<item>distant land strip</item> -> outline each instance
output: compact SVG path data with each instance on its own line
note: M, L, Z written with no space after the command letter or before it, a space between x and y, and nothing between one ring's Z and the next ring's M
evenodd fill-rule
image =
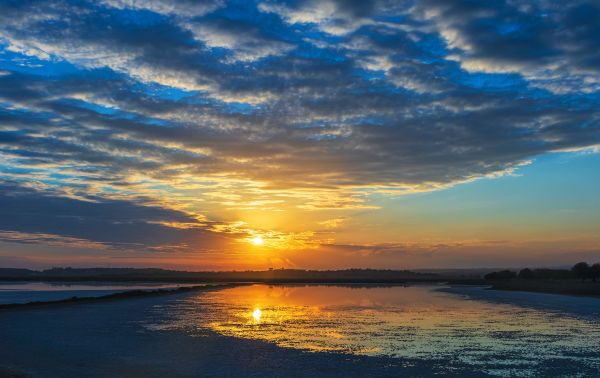
M274 269L263 271L233 271L211 272L192 272L157 269L115 268L55 268L39 271L24 269L0 268L0 280L7 281L43 281L66 282L96 281L107 282L160 282L183 283L238 282L273 283L401 283L421 281L426 282L436 282L443 281L444 277L438 274L414 272L406 270L384 270L364 269L330 270L325 271L290 269Z

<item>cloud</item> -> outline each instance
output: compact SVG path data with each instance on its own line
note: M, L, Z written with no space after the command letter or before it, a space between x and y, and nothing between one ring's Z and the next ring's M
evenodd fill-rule
M344 261L346 267L363 268L367 266L374 268L389 269L478 268L498 267L520 269L527 267L571 267L574 261L594 261L599 254L597 240L550 239L546 240L530 240L519 242L500 240L470 240L446 242L411 243L359 244L322 244L319 249L286 255L290 266L321 269L334 268L339 267L339 261Z
M223 2L218 0L205 0L201 1L185 0L104 0L103 2L109 6L121 9L141 9L167 15L175 15L181 17L194 17L201 16L214 11L224 4Z
M551 2L496 1L491 3L476 3L462 0L450 1L427 0L418 3L414 9L415 15L432 23L449 45L451 58L461 62L462 67L470 71L495 72L520 72L535 84L558 93L583 90L598 91L597 73L600 66L600 55L594 47L599 43L598 36L600 16L600 5L592 1L575 1L560 6Z
M269 56L280 55L292 49L293 45L261 33L260 29L254 25L239 22L222 18L220 19L211 19L199 22L189 23L184 26L193 32L195 38L203 42L210 47L216 47L225 48L231 50L236 60L247 61L252 61Z
M191 242L196 232L206 236L211 249L215 229L201 221L210 208L213 219L220 209L228 211L313 211L374 208L369 196L377 194L432 190L483 177L509 173L534 157L548 152L581 150L600 144L600 109L598 101L597 3L576 1L561 9L549 2L500 1L485 3L454 1L430 1L408 4L389 1L228 2L124 1L110 0L102 3L81 1L9 2L0 3L0 178L17 183L22 198L39 196L21 188L35 182L44 190L55 190L54 197L40 196L40 207L49 213L38 223L17 218L0 228L14 233L52 235L114 245L139 241L146 248L202 244ZM83 204L91 223L100 222L92 231L53 218L50 205L63 196L65 208ZM145 210L119 228L107 213L128 213ZM93 198L95 209L105 208L107 220L99 220L85 198ZM131 203L127 198L144 198L144 203Z
M200 176L216 173L263 182L269 186L312 187L318 184L332 187L374 185L418 186L450 183L505 170L541 153L558 149L585 147L597 140L597 112L593 106L595 99L578 96L571 99L528 92L525 82L494 76L470 76L450 61L440 60L440 54L422 45L430 36L375 26L351 38L363 40L362 45L333 60L326 55L301 57L285 55L251 67L252 75L229 74L230 69L204 71L205 80L217 83L225 97L235 93L241 98L250 91L271 93L272 98L260 106L223 103L209 93L183 92L178 100L152 92L136 83L137 77L97 68L51 79L15 72L2 76L4 100L29 108L29 112L6 112L13 128L2 135L12 142L6 152L24 161L30 153L32 161L97 163L99 169L119 173L134 170L165 177L183 171ZM127 51L151 51L153 66L159 50L170 58L161 63L184 67L177 46L191 50L200 49L182 28L160 21L158 25L171 33L157 40L127 36L138 31L117 23L121 31L110 32L118 48ZM390 63L384 79L363 78L358 70L368 55L385 57ZM45 136L38 128L49 124L62 133ZM71 31L57 45L71 43L74 34L92 35ZM185 68L193 75L198 73L193 65ZM136 52L136 60L144 60L146 55ZM119 71L109 60L102 63ZM25 122L31 127L18 129ZM92 39L103 40L102 33ZM211 60L219 66L217 56Z
M4 241L27 243L42 243L48 245L60 245L81 248L151 249L152 247L188 243L192 240L200 240L204 248L223 245L225 241L223 237L209 231L207 226L186 214L178 211L129 201L94 197L78 198L70 198L55 192L38 190L4 181L0 186L0 231L0 238ZM167 223L196 225L195 229L164 226Z

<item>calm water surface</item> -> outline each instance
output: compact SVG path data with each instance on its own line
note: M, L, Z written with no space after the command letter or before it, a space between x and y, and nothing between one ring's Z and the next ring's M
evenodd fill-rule
M587 375L591 372L600 372L600 324L595 316L585 316L575 313L484 300L485 291L481 290L476 299L446 291L434 286L388 287L359 287L302 285L282 286L252 285L217 291L205 292L164 307L156 307L156 313L163 316L162 320L146 325L152 329L176 329L198 335L208 329L224 335L267 341L286 347L318 352L325 351L365 355L382 355L400 358L438 361L450 360L476 367L486 374L499 375L534 376L550 365L569 366L573 375ZM581 306L587 303L600 308L600 299L580 298Z

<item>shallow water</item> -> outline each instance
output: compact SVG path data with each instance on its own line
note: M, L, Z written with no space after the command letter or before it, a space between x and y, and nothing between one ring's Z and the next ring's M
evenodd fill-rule
M119 284L98 282L74 283L44 282L0 282L0 304L23 303L38 301L53 301L71 298L75 296L80 297L97 297L132 290L138 290L177 287L179 284L134 283L130 284L125 283Z
M281 346L317 352L326 351L365 355L381 355L413 360L452 361L478 368L482 373L503 376L536 376L548 371L549 365L568 370L571 375L586 375L600 371L600 323L596 317L581 316L581 311L555 310L543 307L525 306L509 302L511 293L506 293L502 302L485 300L486 291L479 289L477 297L449 292L440 286L376 287L297 285L252 285L223 290L201 293L155 309L157 315L147 327L151 329L176 329L199 335L208 330L229 336L267 341ZM571 305L584 306L589 302L598 307L598 299L580 298ZM532 304L540 300L538 294L531 293ZM517 293L522 302L524 293Z

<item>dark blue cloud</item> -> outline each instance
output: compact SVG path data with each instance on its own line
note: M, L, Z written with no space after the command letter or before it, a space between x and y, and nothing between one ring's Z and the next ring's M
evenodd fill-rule
M596 70L600 69L598 55L600 15L600 4L594 1L575 1L563 4L543 1L527 2L516 2L500 0L487 2L479 2L467 0L444 1L427 0L418 3L417 8L422 14L434 14L430 18L440 29L450 35L458 54L464 54L466 58L484 59L493 62L497 65L508 64L521 64L527 66L530 70L535 68L558 67L565 76L572 70Z
M24 234L24 240L29 240L32 234L54 235L59 241L61 237L85 240L103 244L110 248L137 249L151 248L156 246L186 244L193 245L199 243L205 248L222 247L225 241L223 237L206 230L206 226L190 216L178 211L154 206L143 205L134 201L119 200L88 196L84 198L72 198L66 197L57 192L37 190L9 182L0 182L0 230ZM183 229L166 226L165 223L196 225L194 229Z

